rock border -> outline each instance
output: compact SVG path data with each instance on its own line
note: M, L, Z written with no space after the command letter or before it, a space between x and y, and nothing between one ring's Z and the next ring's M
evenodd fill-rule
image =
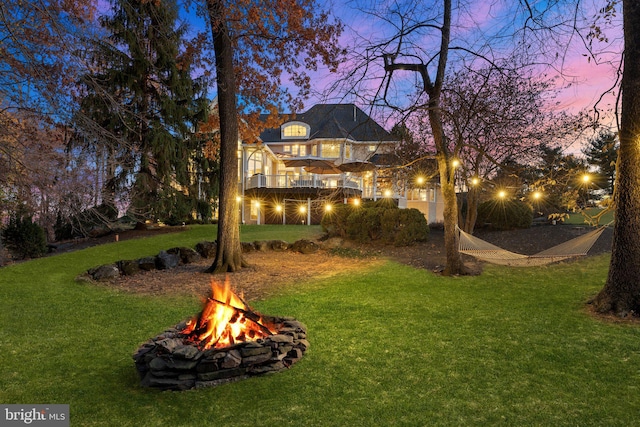
M203 241L196 244L195 249L187 247L175 247L161 251L156 255L130 260L119 260L114 263L102 265L88 269L83 276L95 281L106 281L122 276L131 276L145 271L158 270L170 270L182 265L194 263L204 259L215 258L217 247L217 241ZM246 253L254 251L268 252L266 251L283 252L289 250L304 254L316 253L320 248L319 244L307 239L301 239L291 244L282 240L271 240L248 242L241 242L242 253Z

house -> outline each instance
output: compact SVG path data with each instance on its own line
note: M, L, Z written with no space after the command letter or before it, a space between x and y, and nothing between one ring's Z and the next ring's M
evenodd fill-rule
M393 198L400 207L415 207L424 212L429 223L442 221L441 194L436 182L427 182L416 188L399 179L397 172L398 161L395 152L400 141L353 104L318 104L286 121L278 128L267 129L261 132L259 144L240 144L239 159L240 164L239 197L242 222L252 224L317 224L336 202L357 204L364 200L377 200L381 198Z

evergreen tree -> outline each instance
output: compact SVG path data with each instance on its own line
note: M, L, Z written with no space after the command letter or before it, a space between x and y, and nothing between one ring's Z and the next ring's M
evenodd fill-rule
M606 130L600 132L596 138L590 139L587 146L583 149L583 153L586 157L589 164L597 167L600 175L606 179L606 183L602 182L601 188L606 189L609 195L613 193L615 178L616 163L619 145L616 134Z
M105 166L105 188L108 196L134 181L130 212L135 215L182 222L196 210L198 198L203 197L202 188L216 188L202 185L203 176L208 176L212 168L210 163L199 161L200 142L195 136L198 124L206 119L207 107L204 78L192 78L193 66L197 49L190 48L185 40L186 26L177 24L178 10L175 0L151 2L140 0L114 0L112 14L101 18L102 27L108 34L108 43L99 43L94 55L98 71L85 78L89 96L85 99L83 113L107 132L97 132L92 135L101 139L96 150L102 156Z
M585 164L576 155L563 153L562 147L551 147L543 143L539 148L539 161L534 169L534 179L529 183L530 189L542 191L544 199L536 208L546 215L557 212L564 212L568 210L576 210L582 207L588 198L587 189L580 179L586 170Z

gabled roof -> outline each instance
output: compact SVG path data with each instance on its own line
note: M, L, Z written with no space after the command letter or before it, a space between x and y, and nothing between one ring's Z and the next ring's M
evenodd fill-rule
M303 122L310 126L310 139L322 138L339 139L349 139L359 142L399 142L399 138L392 135L354 104L317 104L305 112L290 117L290 121ZM281 138L280 128L271 128L261 133L260 138L265 143L286 141ZM291 142L292 138L287 138L286 142Z

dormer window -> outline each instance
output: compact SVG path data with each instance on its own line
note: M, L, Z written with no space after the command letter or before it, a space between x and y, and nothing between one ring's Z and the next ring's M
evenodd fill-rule
M302 122L294 122L296 121L286 123L281 126L281 139L309 139L310 126Z

